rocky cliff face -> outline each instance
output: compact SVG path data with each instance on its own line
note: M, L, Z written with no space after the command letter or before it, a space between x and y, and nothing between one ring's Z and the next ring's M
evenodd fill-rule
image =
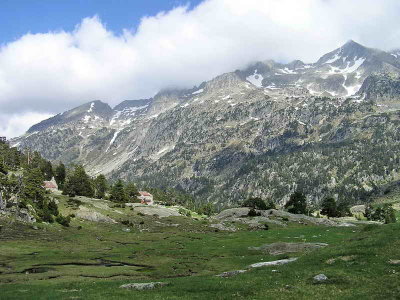
M361 202L380 185L397 180L399 173L399 134L397 129L400 115L397 110L396 102L398 91L396 75L400 73L400 61L395 54L367 48L351 41L342 47L322 56L314 65L297 61L284 65L269 61L256 63L245 69L221 75L192 89L162 91L151 99L124 101L113 109L99 101L91 102L42 122L32 127L27 134L13 141L18 147L39 150L44 157L56 161L82 163L92 175L103 173L112 178L122 177L136 181L142 185L175 187L189 192L200 198L226 205L252 195L272 198L283 203L294 189L302 189L309 195L310 201L318 201L325 195L336 195L350 202ZM379 70L393 75L376 74Z

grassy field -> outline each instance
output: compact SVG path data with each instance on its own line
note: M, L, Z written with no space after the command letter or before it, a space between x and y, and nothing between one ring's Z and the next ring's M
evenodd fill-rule
M400 260L400 224L382 225L366 225L354 227L321 227L308 225L290 224L286 227L272 227L268 230L257 231L217 232L209 227L207 221L180 217L159 218L152 216L137 215L128 208L117 208L104 212L119 221L128 220L131 225L97 223L73 219L71 227L65 228L57 224L38 224L36 228L11 222L7 219L0 219L2 230L0 234L0 299L221 299L400 299L400 265L389 264L390 259ZM328 242L328 247L306 253L294 253L275 256L247 249L251 247L274 242ZM297 261L286 265L260 268L229 278L214 277L218 273L245 268L249 264L265 261L270 261L288 257L300 257ZM149 291L135 291L120 289L120 284L152 281L169 282L168 286ZM77 205L60 196L60 206L63 213L73 213ZM322 284L315 284L312 278L321 272L330 279Z

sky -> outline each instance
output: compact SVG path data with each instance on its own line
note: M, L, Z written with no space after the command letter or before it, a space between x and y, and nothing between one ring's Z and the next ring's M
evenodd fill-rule
M0 136L14 137L22 134L32 125L53 115L87 102L99 99L114 106L122 101L152 97L159 90L170 87L186 88L195 86L220 74L244 67L252 62L268 59L284 62L300 59L306 62L314 62L321 56L352 39L366 46L388 50L400 47L400 28L397 23L400 16L400 0L207 0L203 1L155 0L150 1L118 0L0 0Z

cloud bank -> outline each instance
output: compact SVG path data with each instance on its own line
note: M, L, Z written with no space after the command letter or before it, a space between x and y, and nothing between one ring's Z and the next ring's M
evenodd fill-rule
M31 125L51 115L95 99L99 99L114 105L126 99L136 99L150 97L161 89L168 87L191 87L222 73L241 68L254 61L268 59L283 61L298 59L308 62L314 62L323 54L334 49L351 38L365 45L386 50L400 47L400 28L397 24L400 16L400 1L393 0L207 0L191 10L186 7L181 7L149 17L144 17L135 31L124 30L120 33L110 32L97 16L85 18L72 32L51 32L40 34L27 34L16 40L0 47L0 135L14 136L22 134Z

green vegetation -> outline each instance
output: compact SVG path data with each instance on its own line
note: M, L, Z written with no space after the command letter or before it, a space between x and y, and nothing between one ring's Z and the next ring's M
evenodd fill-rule
M348 227L320 227L289 222L286 227L269 226L269 230L249 231L244 228L237 232L216 232L208 226L208 221L182 217L174 217L159 219L153 216L142 216L127 208L119 208L120 213L109 211L110 216L119 220L118 224L95 223L71 217L70 227L64 227L55 223L48 225L37 224L36 231L32 226L9 222L0 218L2 230L0 237L0 279L1 299L65 299L74 298L97 299L263 299L347 299L375 299L380 298L395 299L400 296L399 282L400 266L388 263L398 258L400 224ZM308 253L291 253L274 256L247 248L281 241L286 242L316 242L329 243L328 247ZM219 278L214 276L223 272L242 269L253 263L290 257L300 257L297 261L287 265L258 268L230 278ZM148 291L132 291L120 289L119 286L126 283L151 281L170 282L168 286ZM67 196L53 195L59 202L59 210L64 216L74 211ZM321 272L329 278L327 282L315 284L312 278ZM82 204L91 207L89 202Z
M139 194L138 190L136 186L133 182L128 182L125 187L125 193L127 197L129 202L138 202L138 198L137 198Z
M242 207L250 207L254 209L263 210L271 209L275 209L276 207L272 200L270 200L266 203L265 201L258 197L252 197L254 198L250 198L243 202Z
M121 180L119 180L112 186L110 196L110 200L116 202L120 203L124 203L127 202L128 198L126 192L123 181Z
M287 209L289 213L300 214L307 214L307 204L305 195L302 193L297 191L292 194L291 195L289 200L285 205L285 209Z
M343 217L350 216L351 214L348 205L343 202L342 202L338 204L335 199L331 197L324 198L321 204L321 214L330 217Z
M94 180L95 197L99 199L105 199L106 193L108 189L108 184L106 179L104 175L103 174L99 174Z
M391 203L385 203L384 204L374 205L368 205L365 210L365 216L368 220L385 222L385 224L394 223L397 221L395 211Z
M64 164L62 163L61 163L56 167L54 176L59 188L62 189L64 185L66 177L66 169Z
M76 195L82 196L93 197L94 195L94 189L92 183L91 178L87 175L83 166L77 165L74 170L74 171L69 174L66 179L63 192L65 194L73 197Z

